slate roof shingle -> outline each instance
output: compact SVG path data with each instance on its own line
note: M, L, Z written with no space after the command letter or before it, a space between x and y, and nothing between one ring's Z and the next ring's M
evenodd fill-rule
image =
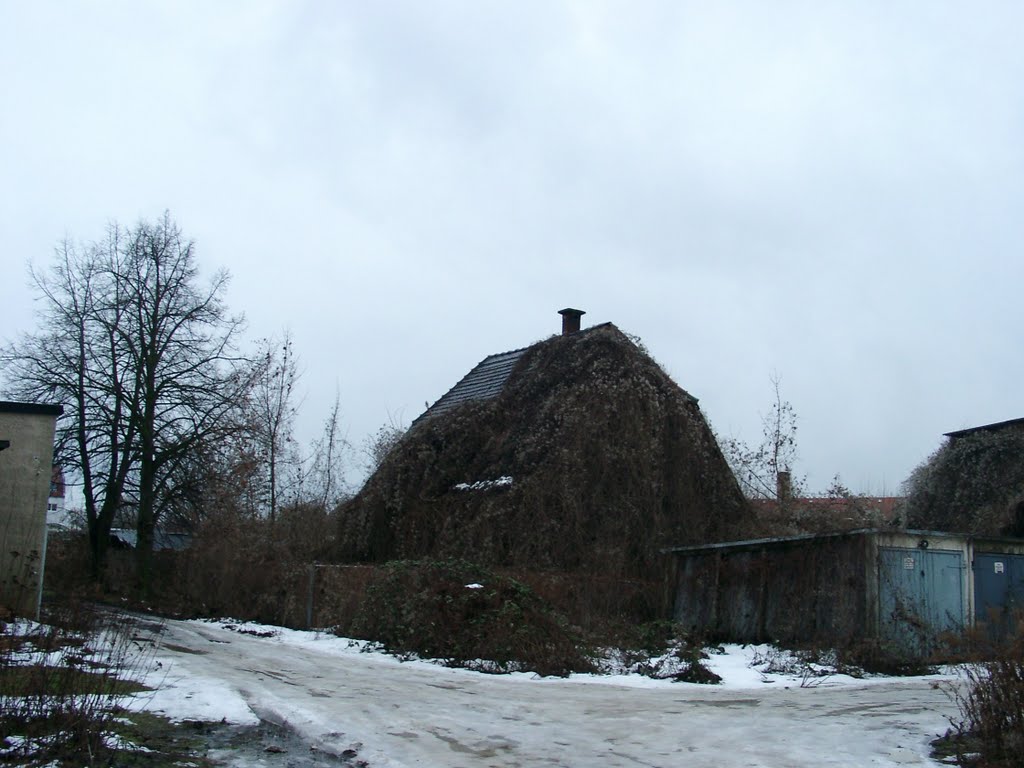
M416 421L431 417L449 411L466 402L473 400L486 400L496 397L502 390L516 364L527 349L521 349L490 355L480 362L445 394L421 415Z

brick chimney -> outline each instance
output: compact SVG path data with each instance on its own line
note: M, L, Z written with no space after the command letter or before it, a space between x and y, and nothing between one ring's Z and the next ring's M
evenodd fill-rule
M791 499L792 495L792 476L790 471L784 470L780 470L777 474L777 500L780 504Z
M562 315L562 336L569 335L580 331L581 317L586 311L570 308L566 308L559 311L559 314Z

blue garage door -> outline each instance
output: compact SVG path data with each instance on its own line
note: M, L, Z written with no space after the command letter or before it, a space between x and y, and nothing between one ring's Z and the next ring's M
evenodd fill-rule
M979 626L984 625L993 639L997 639L1016 627L1024 610L1024 555L985 553L976 553L973 565L974 572L975 620Z
M883 639L907 651L927 654L936 648L942 632L961 632L964 623L963 558L961 552L921 549L882 548L879 553L879 592L880 632Z

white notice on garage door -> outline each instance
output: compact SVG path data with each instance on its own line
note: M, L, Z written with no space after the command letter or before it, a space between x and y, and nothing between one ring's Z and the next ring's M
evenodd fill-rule
M1000 574L1004 573L1005 569L1004 563L998 561L994 563L994 571L996 574Z
M907 570L913 570L915 566L915 560L913 556L908 556L903 558L903 568Z

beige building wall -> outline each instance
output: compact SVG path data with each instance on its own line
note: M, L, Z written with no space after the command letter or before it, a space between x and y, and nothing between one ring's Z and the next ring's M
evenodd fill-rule
M46 542L46 518L53 460L55 423L63 408L53 405L0 402L0 445L8 444L0 453L0 611L12 610L19 615L37 617L41 598Z

